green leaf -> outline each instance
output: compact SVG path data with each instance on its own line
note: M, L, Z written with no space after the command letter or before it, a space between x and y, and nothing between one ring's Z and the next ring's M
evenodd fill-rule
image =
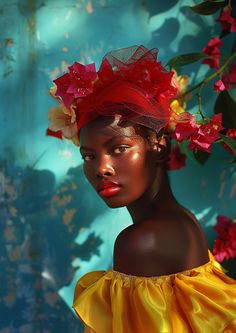
M183 142L179 143L181 151L181 152L185 154L188 159L196 163L196 159L194 157L192 153L188 147L188 142L186 141L181 141Z
M197 5L189 7L193 10L193 11L201 15L210 15L216 12L220 9L224 7L225 5L225 1L206 1Z
M210 154L204 151L199 150L199 151L194 152L194 155L197 161L202 165L204 165L210 156Z
M222 113L222 121L223 127L228 128L236 128L236 103L232 98L228 92L229 91L224 91L220 93L219 94L215 103L214 112L215 114Z
M170 68L177 68L193 63L198 61L206 57L206 55L202 53L190 53L186 54L183 54L175 57L169 60L167 64Z
M230 29L225 29L221 31L219 38L221 39L225 37L230 34Z
M231 164L236 164L236 154L235 157L231 162Z
M224 143L231 148L235 156L236 156L236 140L220 134L220 136Z

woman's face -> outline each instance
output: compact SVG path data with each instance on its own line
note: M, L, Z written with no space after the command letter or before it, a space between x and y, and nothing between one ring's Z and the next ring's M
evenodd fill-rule
M153 152L151 151L148 143L144 136L140 135L132 124L125 126L118 125L119 120L119 116L114 117L100 117L89 123L80 130L80 149L82 157L84 161L84 173L91 184L108 206L112 208L126 206L134 202L142 196L153 184L156 173L156 164L154 163Z

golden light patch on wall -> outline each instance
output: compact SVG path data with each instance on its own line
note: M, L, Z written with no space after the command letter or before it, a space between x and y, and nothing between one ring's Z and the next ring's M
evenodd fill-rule
M8 255L9 253L9 257L10 261L14 261L12 262L18 261L21 255L21 250L20 246L16 246L10 249Z
M12 226L7 226L4 230L4 238L7 243L11 243L16 241L17 239L15 232L15 228Z
M4 298L4 302L9 306L10 306L15 302L16 298L16 294L13 292L9 292Z
M58 293L52 292L47 292L44 294L44 298L47 304L49 304L52 308L52 306L56 306L54 305L58 302L59 298L57 294Z
M72 196L70 195L65 195L61 197L59 195L55 195L54 197L53 195L52 201L58 205L59 206L63 206L71 202L72 198Z
M9 208L9 210L10 214L14 217L18 216L17 215L17 211L18 212L16 208L12 206Z
M77 210L74 208L70 208L72 209L66 209L63 215L63 221L65 225L66 225L70 224Z

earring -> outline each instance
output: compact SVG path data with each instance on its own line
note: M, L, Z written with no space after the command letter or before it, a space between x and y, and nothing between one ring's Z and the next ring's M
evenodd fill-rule
M166 147L161 145L158 145L156 148L156 161L159 165L159 163L163 163L167 158L167 154Z

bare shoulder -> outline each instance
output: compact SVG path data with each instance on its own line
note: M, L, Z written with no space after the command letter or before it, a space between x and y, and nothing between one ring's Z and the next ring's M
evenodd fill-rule
M158 235L158 241L161 247L164 249L165 253L163 256L164 260L166 260L167 265L170 264L170 269L174 266L176 271L181 271L197 267L209 261L207 241L200 225L193 214L185 209L184 208L181 212L176 212L175 219L172 219L170 215L165 221L167 228L162 228Z
M115 243L114 252L114 268L119 271L129 274L147 276L153 276L170 274L199 266L209 261L207 243L200 225L194 216L188 210L182 209L174 214L175 218L173 218L173 213L165 216L159 219L153 219L144 221L137 225L132 225L122 231L118 236Z

